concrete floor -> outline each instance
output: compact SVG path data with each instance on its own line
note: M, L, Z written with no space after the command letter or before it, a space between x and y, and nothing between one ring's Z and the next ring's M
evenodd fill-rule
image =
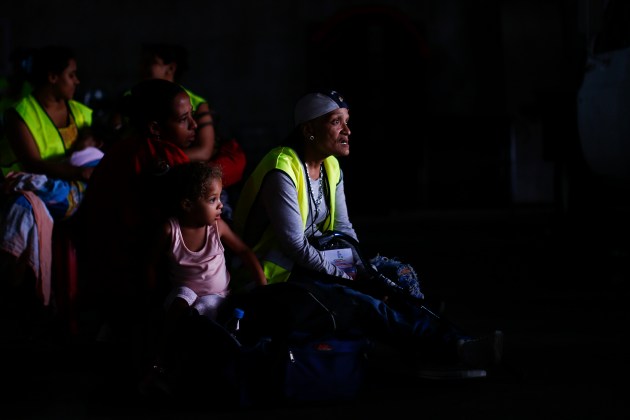
M188 419L214 418L299 419L409 418L444 419L492 418L501 419L626 419L630 406L623 383L630 373L625 337L628 331L628 284L630 280L630 244L626 209L612 210L603 214L560 215L547 209L529 209L525 211L491 211L396 215L385 229L377 220L354 220L365 250L370 256L377 253L411 262L421 277L426 295L444 303L444 316L472 332L482 334L499 328L505 332L504 361L514 375L453 382L422 380L403 375L384 375L366 394L350 402L276 407L224 407L221 400L192 401L183 406L143 399L122 382L107 380L107 366L99 366L93 342L80 339L55 343L14 339L8 332L2 341L4 359L1 417L5 419L111 419L117 418Z

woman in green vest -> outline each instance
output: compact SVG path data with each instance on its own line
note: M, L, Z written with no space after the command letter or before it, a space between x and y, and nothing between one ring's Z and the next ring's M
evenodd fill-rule
M68 159L83 129L92 124L92 109L73 99L79 80L77 73L77 63L73 50L62 46L46 46L34 51L30 81L34 90L5 111L5 136L0 141L0 162L3 177L2 184L4 193L0 213L0 260L3 279L9 278L20 284L24 278L20 267L27 264L33 273L38 294L44 304L48 306L51 294L50 286L52 237L50 233L52 222L68 219L74 214L82 200L89 179L95 167L88 166L74 166Z
M4 177L11 171L21 171L46 175L53 178L88 181L93 168L82 168L73 166L65 160L74 143L79 136L79 130L92 124L92 109L73 99L77 87L80 82L77 75L77 62L73 52L65 47L50 46L42 48L35 53L30 81L33 87L32 93L23 98L5 112L6 136L1 142L0 157Z
M477 339L436 315L416 299L399 299L393 288L385 291L386 299L380 294L384 288L372 288L373 282L378 281L356 256L356 249L349 249L350 255L343 256L334 251L332 258L313 244L314 239L331 230L342 232L357 243L357 236L348 216L342 172L338 159L350 155L349 106L338 92L330 90L306 94L295 105L295 128L286 143L269 151L261 160L243 186L234 214L234 230L257 255L263 268L269 286L252 287L252 281L244 282L245 277L233 275L232 282L236 303L253 319L275 313L277 307L282 306L281 319L272 319L260 324L266 334L273 329L273 325L300 318L304 308L298 307L296 312L290 312L292 294L283 294L284 302L268 298L279 292L293 292L299 284L334 314L335 331L358 329L373 339L394 345L411 356L409 368L421 376L431 374L422 367L427 358L450 366L444 372L452 376L454 366L459 377L484 376L501 361L503 337L500 331ZM331 324L327 317L320 327Z
M347 156L350 150L349 139L350 134L348 106L337 92L316 93L299 102L296 108L296 126L284 145L273 149L262 159L242 188L234 217L234 227L259 256L269 283L285 282L294 266L348 279L352 276L324 258L322 253L309 243L309 238L333 229L344 233L356 240L357 236L349 219L346 204L342 172L337 158Z

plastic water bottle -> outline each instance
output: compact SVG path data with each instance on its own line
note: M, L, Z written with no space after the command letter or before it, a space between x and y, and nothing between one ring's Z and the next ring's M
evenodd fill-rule
M226 327L230 334L236 339L238 339L238 335L240 328L240 322L244 315L244 311L239 308L234 308L232 317L228 321L226 324Z

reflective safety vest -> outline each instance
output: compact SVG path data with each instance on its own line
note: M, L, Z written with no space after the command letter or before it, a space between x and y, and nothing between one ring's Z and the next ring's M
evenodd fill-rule
M265 177L271 170L280 170L288 175L296 187L299 207L304 229L306 229L310 198L303 164L293 149L288 147L276 147L264 156L245 183L239 195L239 199L233 218L235 232L243 238L246 238L247 221L252 205L256 200ZM251 247L261 262L266 277L269 284L287 281L294 264L281 251L276 237L271 226L267 226L259 241ZM330 210L325 222L330 229L334 229L336 188L341 178L341 172L338 160L333 155L323 161L330 194L328 201Z
M207 103L207 100L200 96L194 93L187 89L182 86L182 88L186 91L190 98L191 104L193 109L193 113L196 112L199 106L204 103Z
M14 108L22 119L30 131L43 160L55 160L66 156L66 147L62 137L57 128L49 116L33 95L28 95L15 104ZM0 141L0 164L4 175L11 171L22 171L22 165L18 161L6 137L3 137ZM81 103L70 99L67 103L70 112L78 129L92 125L92 109Z

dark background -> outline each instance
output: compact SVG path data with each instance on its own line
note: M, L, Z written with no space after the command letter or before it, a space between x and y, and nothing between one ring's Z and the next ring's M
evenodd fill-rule
M3 3L0 19L0 57L6 72L12 49L56 43L72 46L78 55L81 84L77 96L106 116L112 99L135 83L141 45L145 42L177 42L189 48L191 66L182 83L207 98L219 114L222 131L237 137L249 155L248 171L268 148L280 141L293 126L293 103L311 87L330 86L343 93L351 106L351 156L343 160L351 215L366 253L397 257L414 264L427 295L444 304L444 315L476 334L502 328L506 335L505 361L523 374L519 381L437 385L416 380L383 382L381 390L355 405L245 413L240 418L350 418L417 414L429 418L627 418L627 394L618 383L628 376L627 337L630 270L630 119L628 55L605 55L630 46L630 1L560 0L236 1L149 1L107 0L48 2L26 0ZM6 400L18 413L32 412L36 418L136 418L147 417L147 406L103 373L104 369L83 346L55 348L34 345L27 351L1 334L4 346L14 348L19 360L11 363ZM189 418L207 418L207 403L188 408ZM163 411L157 406L154 418L182 418L186 410Z
M173 42L188 47L190 66L181 83L208 99L219 115L222 133L237 136L249 155L249 169L268 148L284 137L292 126L292 108L296 99L312 87L330 86L343 93L352 107L352 154L344 163L353 216L384 217L426 210L463 209L506 209L541 206L562 212L587 205L601 185L584 160L576 120L576 101L592 40L602 25L605 0L543 0L283 1L85 1L43 2L29 0L5 3L0 20L0 56L7 72L9 54L13 49L55 43L72 46L77 52L81 84L76 97L106 115L114 98L137 81L137 65L142 42Z

